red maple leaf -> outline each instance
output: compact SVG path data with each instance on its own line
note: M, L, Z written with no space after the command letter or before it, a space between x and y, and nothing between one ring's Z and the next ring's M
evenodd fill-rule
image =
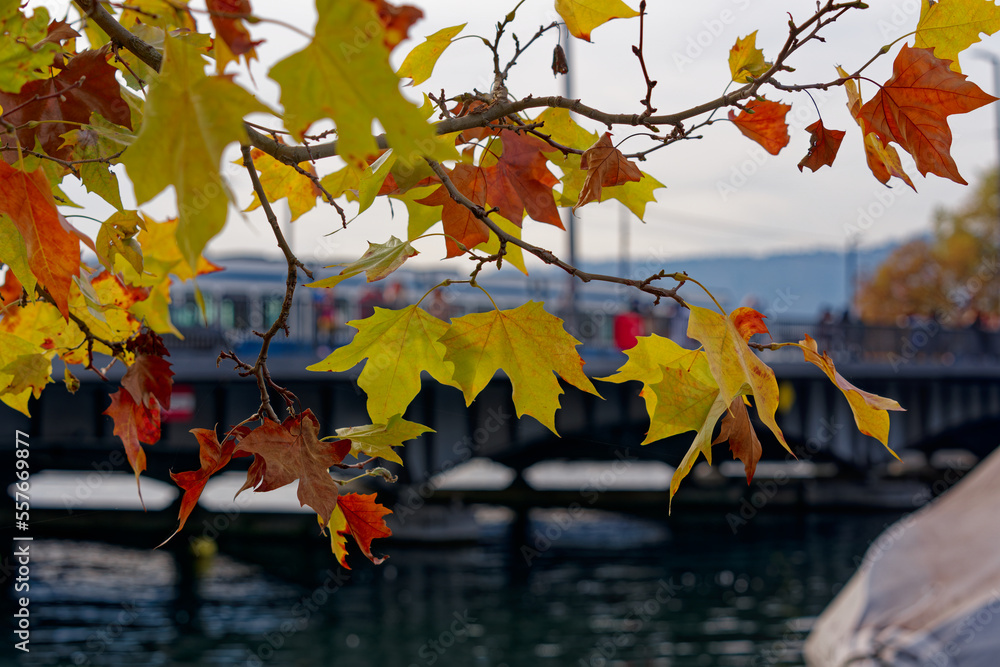
M380 564L386 558L373 556L371 552L371 543L373 539L391 536L391 531L385 523L383 516L392 513L389 509L375 502L376 494L361 494L351 493L340 496L338 504L346 519L347 525L347 530L337 531L343 534L350 533L358 544L364 554L375 564ZM341 564L346 568L350 569L346 563L345 553L341 555Z
M0 92L0 107L7 109L3 119L12 126L22 126L17 131L17 140L23 148L34 149L37 138L45 154L69 161L72 156L72 146L64 144L63 134L89 123L91 114L96 111L109 121L131 129L131 112L127 103L120 96L120 85L116 78L116 69L107 62L107 50L103 48L95 51L87 50L73 57L56 77L28 82L16 94ZM15 151L4 152L6 161L12 163L18 159ZM13 145L15 140L8 135L0 135L0 140ZM29 121L47 121L28 127Z
M636 165L625 158L623 154L612 144L610 133L605 132L598 141L585 151L581 159L581 168L588 171L577 202L574 206L574 211L590 201L601 201L603 187L608 187L641 180L642 174Z
M207 429L192 429L191 432L199 442L199 451L201 467L197 470L178 473L170 473L173 480L184 492L178 516L179 524L175 531L163 544L180 532L197 503L209 478L228 464L234 456L239 456L245 452L234 452L238 441L237 437L229 437L220 445L215 431Z
M430 206L443 206L442 219L446 240L447 258L462 255L464 251L459 247L458 242L469 248L489 240L489 229L466 207L452 199L446 188L442 185L428 196L416 202ZM483 206L486 202L487 183L483 169L466 163L458 163L448 176L459 192L478 205Z
M128 390L120 389L110 396L111 404L102 414L112 417L114 424L113 433L122 440L130 465L134 471L138 488L140 475L146 468L146 458L141 443L153 445L160 439L160 407L154 397L150 399L148 407L135 401ZM140 500L142 499L140 487L139 492Z
M800 172L806 167L810 168L814 172L824 165L832 166L846 132L838 130L827 130L823 125L822 120L818 120L805 129L811 133L810 146L806 156L797 164Z
M860 116L877 136L884 146L893 140L912 155L921 174L933 173L962 184L966 184L950 154L952 137L946 116L970 111L997 100L967 80L965 75L950 70L951 61L937 58L932 49L912 48L904 44L893 64L893 75L883 86L877 95L862 106Z
M169 410L172 387L172 375L171 364L160 356L153 355L139 354L132 365L128 368L120 383L131 395L134 401L149 408L152 397L164 408Z
M263 40L251 40L248 30L243 23L243 19L251 16L252 10L249 0L206 0L206 6L211 15L211 20L218 38L222 39L234 56L238 57L253 51Z
M563 228L555 202L552 189L560 180L546 168L547 159L542 151L549 146L536 138L521 135L513 131L503 130L499 133L504 148L496 164L483 169L487 182L486 201L489 207L497 207L501 216L520 226L525 211L533 219Z
M739 307L731 312L729 316L730 319L743 338L748 341L753 335L758 333L769 334L769 330L763 321L767 317L754 309L747 307Z
M424 16L423 12L419 8L409 5L396 6L382 0L368 0L375 8L379 20L383 27L382 41L388 50L392 51L397 45L408 37L408 31L413 24Z
M0 160L0 213L5 213L11 218L25 242L29 268L38 280L47 290L64 317L68 318L68 302L72 277L78 273L80 264L80 249L79 238L64 227L51 194L51 187L41 169L28 173L19 170Z
M729 112L728 117L744 135L758 143L773 155L777 155L784 146L789 143L788 127L784 117L791 107L781 103L770 101L762 98L748 102L738 116L733 111Z
M248 472L247 480L240 492L248 488L261 492L273 490L299 480L297 495L301 505L307 505L317 512L321 525L325 526L337 505L338 485L328 472L330 466L341 462L350 451L350 440L325 442L318 439L319 423L311 411L307 410L297 416L288 418L281 424L268 420L242 438L239 445L240 450L257 457Z

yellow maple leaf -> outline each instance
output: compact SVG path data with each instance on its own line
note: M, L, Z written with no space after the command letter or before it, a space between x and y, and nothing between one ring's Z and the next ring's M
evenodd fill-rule
M532 301L512 310L495 310L484 313L473 313L452 320L451 326L439 340L448 349L444 359L454 364L454 379L462 389L468 406L500 369L510 377L515 408L518 417L528 413L556 434L554 415L560 404L559 397L563 392L556 376L591 394L601 396L581 369L584 363L575 348L581 343L564 331L562 320L544 311L542 303Z
M617 18L632 18L640 14L619 0L556 0L555 9L564 20L567 28L573 36L590 42L590 34L596 28L610 20Z
M729 54L729 64L733 81L739 83L747 83L760 76L770 68L773 63L765 62L762 49L755 48L756 30L745 37L737 39Z
M933 48L935 57L952 61L950 68L956 72L961 72L958 55L970 46L980 41L980 32L990 36L1000 30L1000 8L991 0L940 0L932 4L926 0L922 0L921 14L916 30L914 46L918 48Z

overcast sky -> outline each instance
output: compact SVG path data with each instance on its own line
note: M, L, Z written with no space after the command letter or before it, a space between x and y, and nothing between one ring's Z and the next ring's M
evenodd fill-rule
M670 270L684 268L671 262L694 256L787 252L809 248L844 249L850 229L859 230L862 248L899 240L928 230L933 210L957 204L971 189L934 176L922 178L906 154L903 162L919 193L892 179L890 190L875 180L865 164L860 131L847 112L842 88L816 97L826 127L848 131L834 166L800 174L796 166L808 149L809 139L803 128L816 120L816 110L805 94L783 94L765 87L767 98L793 104L789 116L791 140L778 156L768 155L725 120L705 129L703 139L674 145L656 153L641 167L666 185L647 209L645 224L629 216L630 248L634 260L661 263ZM671 2L651 0L646 29L646 62L658 83L652 103L663 113L680 111L718 96L729 82L728 51L736 39L758 29L757 43L769 60L787 37L788 12L799 21L811 16L813 1L720 0L716 2ZM875 2L825 30L826 43L811 42L788 62L798 71L780 77L785 84L834 80L837 63L852 72L886 44L914 28L920 11L918 0ZM637 43L639 21L615 20L595 30L590 44L574 40L571 56L574 97L608 112L637 113L646 88L630 45ZM295 250L305 258L358 256L367 242L405 235L405 211L398 205L394 221L385 205L377 204L347 230L316 244L316 238L340 225L334 210L322 204L291 226ZM515 3L472 3L467 0L426 0L416 3L426 13L394 55L395 65L426 35L446 26L469 22L463 33L492 37L495 24ZM995 109L987 107L949 119L954 136L952 152L961 172L971 184L997 163ZM478 39L458 40L443 55L431 79L411 93L444 90L450 95L490 85L491 54ZM580 209L578 255L589 260L618 257L621 207L615 201ZM278 88L265 78L269 66L305 45L304 38L278 25L258 24L251 27L253 36L265 39L252 66L259 97L277 107ZM528 50L507 84L513 96L563 94L564 81L554 79L550 67L554 32ZM214 253L277 253L260 211L242 217L233 209L226 230L209 247ZM255 13L275 17L311 32L315 21L313 3L302 0L254 0ZM513 28L525 40L541 25L556 19L552 0L525 0ZM963 72L988 92L993 93L991 64L970 54L976 51L1000 52L998 39L988 38L962 55ZM559 252L567 247L566 233L526 218L524 239ZM441 236L419 242L422 262L437 264L443 254ZM880 83L889 77L897 46L866 72ZM252 198L244 175L237 170L233 186L243 206ZM172 212L172 196L161 196L147 209L161 218ZM96 218L104 218L111 211L94 197L78 194ZM68 2L40 1L61 17ZM330 160L319 165L321 175L335 169L337 165ZM642 140L633 138L623 148L637 151ZM872 84L861 86L865 100L873 94ZM618 129L615 140L627 137L629 127ZM581 122L595 131L603 128L585 119ZM278 213L287 222L287 209L282 202ZM226 155L232 160L239 154L235 146ZM205 31L209 21L201 14L199 21Z

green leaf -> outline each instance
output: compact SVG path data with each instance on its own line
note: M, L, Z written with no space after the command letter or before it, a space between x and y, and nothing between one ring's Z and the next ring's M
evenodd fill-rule
M25 18L16 8L18 3L11 3L16 11L10 12L10 4L4 7L0 19L0 70L0 91L15 93L19 92L24 84L31 81L50 77L48 68L52 63L55 54L62 50L58 44L49 42L41 44L37 49L32 47L45 39L49 22L49 12L43 7L36 8L31 18Z
M386 244L377 244L369 242L369 248L359 260L348 264L335 264L327 267L345 266L340 274L306 284L307 287L320 288L332 287L344 280L354 276L364 271L368 282L373 282L384 278L396 270L410 257L414 256L418 253L409 242L403 242L393 236Z
M120 256L129 263L136 273L141 275L143 270L143 260L142 251L135 237L143 223L142 219L136 211L119 211L114 214L103 223L98 233L95 245L98 256L102 264L110 270L115 272L115 257Z
M170 185L176 189L179 218L176 237L183 256L189 266L197 266L204 245L224 227L231 196L220 175L219 166L223 150L229 143L248 140L241 119L248 113L269 110L227 77L205 76L202 55L175 38L167 37L162 73L150 83L143 124L132 146L122 158L134 187L138 203L148 202Z
M109 164L100 162L88 162L78 165L80 179L88 191L97 194L119 211L123 209L117 177L110 169ZM64 145L73 145L73 160L93 160L106 158L122 149L89 126L62 134Z
M402 445L404 441L416 438L426 432L435 432L423 425L405 420L399 415L394 415L384 424L375 424L362 426L341 428L336 430L336 434L339 438L351 440L351 450L350 454L356 458L362 453L370 457L375 457L403 465L403 461L392 448Z
M363 169L367 157L378 153L372 131L372 121L377 120L385 130L389 145L396 150L397 159L406 164L416 164L424 155L446 159L455 152L423 117L420 109L404 98L399 90L399 80L389 65L389 53L379 38L365 38L359 27L379 24L374 5L366 0L317 0L318 20L313 41L304 49L279 62L270 69L269 76L281 86L281 102L285 109L285 126L300 141L312 123L323 118L331 118L337 126L339 155L349 163Z
M554 416L560 404L559 397L563 392L556 375L583 391L599 396L591 381L582 371L583 361L575 349L580 343L565 331L562 320L544 311L542 303L532 301L512 310L496 310L484 313L474 313L455 319L440 341L447 349L446 360L454 363L454 379L461 387L468 406L492 379L497 370L503 370L511 379L515 409L518 417L528 413L556 434Z
M358 189L359 209L357 215L359 215L370 207L396 161L395 151L390 149L363 171Z
M24 241L18 229L9 216L0 212L0 261L8 265L29 295L34 295L37 280L28 265L27 249Z
M336 350L323 360L306 368L313 371L347 371L367 357L367 362L358 379L358 384L368 395L367 408L373 423L387 423L391 416L402 414L421 388L420 372L426 371L440 383L457 387L452 378L454 366L445 359L446 348L437 340L448 330L448 325L413 304L399 311L377 308L371 317L347 323L358 330L351 343Z
M424 42L414 47L404 60L397 73L400 78L412 78L411 85L419 85L429 78L438 59L444 51L467 24L464 23L460 25L444 28L425 38Z

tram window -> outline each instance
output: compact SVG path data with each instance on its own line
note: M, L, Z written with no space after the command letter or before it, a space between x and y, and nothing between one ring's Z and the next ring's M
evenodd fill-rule
M188 294L171 309L171 318L174 325L178 327L198 327L207 326L211 327L216 324L216 314L215 301L212 295L202 292L205 305L205 319L203 319L202 314L193 294Z
M277 319L280 314L283 300L281 296L272 295L264 298L264 319L267 327L268 326Z
M249 327L249 301L246 295L223 295L220 306L220 325L223 330L241 329L245 329Z

